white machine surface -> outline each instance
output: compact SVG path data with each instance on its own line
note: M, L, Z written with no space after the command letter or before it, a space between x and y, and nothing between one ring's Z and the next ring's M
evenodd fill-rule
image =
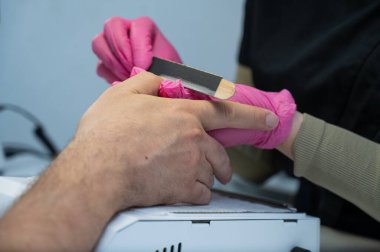
M131 251L174 252L201 251L319 251L320 241L320 226L319 219L298 212L294 209L285 205L230 193L218 191L213 193L212 201L209 205L199 206L180 205L151 207L147 208L135 208L120 213L108 224L98 244L96 251ZM25 179L5 177L0 177L0 216L8 207L26 189L33 179Z

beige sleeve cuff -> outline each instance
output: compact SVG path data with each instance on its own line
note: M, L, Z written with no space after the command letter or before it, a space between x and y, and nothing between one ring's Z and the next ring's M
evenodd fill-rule
M331 191L356 205L379 221L380 221L380 145L353 133L325 122L309 115L304 114L304 120L294 144L295 161L294 174L297 176L306 178L316 184Z
M324 133L325 123L324 121L304 113L304 119L296 138L294 145L294 174L299 177L305 177L306 174L313 173L313 171L310 171L312 167L315 162L314 158L315 159L320 149L320 143L323 137Z

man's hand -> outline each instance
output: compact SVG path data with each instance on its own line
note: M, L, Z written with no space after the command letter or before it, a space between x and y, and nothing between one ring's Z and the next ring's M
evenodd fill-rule
M205 131L221 128L245 128L268 129L265 125L265 116L272 112L250 106L225 102L196 101L156 97L162 78L146 72L135 76L120 84L110 88L91 106L81 119L74 139L27 194L10 210L0 222L0 250L67 251L80 251L92 249L106 224L116 212L132 206L145 206L159 204L183 203L205 204L210 200L214 175L224 184L231 178L231 169L228 158L222 146Z
M251 128L268 129L265 125L265 116L271 112L253 107L225 102L192 101L179 99L168 99L156 97L161 78L149 73L143 73L107 90L87 111L80 122L77 133L77 138L96 148L95 152L105 152L96 158L103 163L100 169L117 174L109 188L115 196L117 204L124 203L119 206L119 210L131 206L144 206L158 204L170 204L179 202L197 204L204 204L209 202L211 195L210 189L213 183L214 174L222 183L228 182L232 173L228 157L223 147L205 132L209 130L228 127L235 128ZM106 158L112 156L116 158Z

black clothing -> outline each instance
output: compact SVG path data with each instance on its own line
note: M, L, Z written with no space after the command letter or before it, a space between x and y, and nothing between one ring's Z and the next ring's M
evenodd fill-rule
M380 1L343 1L311 0L297 1L265 0L261 1L247 0L245 11L244 30L238 62L251 68L256 88L268 91L278 91L285 88L292 93L301 112L306 112L330 123L347 129L371 140L380 142ZM352 204L336 195L303 179L300 192L295 206L300 210L320 217L323 224L350 232L380 239L380 223ZM280 159L276 159L282 167L292 165Z

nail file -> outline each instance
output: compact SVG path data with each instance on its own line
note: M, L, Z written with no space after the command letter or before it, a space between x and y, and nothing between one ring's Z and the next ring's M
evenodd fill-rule
M205 94L221 99L227 99L234 95L235 89L235 85L231 82L226 80L219 76L200 70L181 64L156 57L153 57L152 63L148 71L149 71L164 78L172 80L181 79L184 86L188 88L199 92Z

